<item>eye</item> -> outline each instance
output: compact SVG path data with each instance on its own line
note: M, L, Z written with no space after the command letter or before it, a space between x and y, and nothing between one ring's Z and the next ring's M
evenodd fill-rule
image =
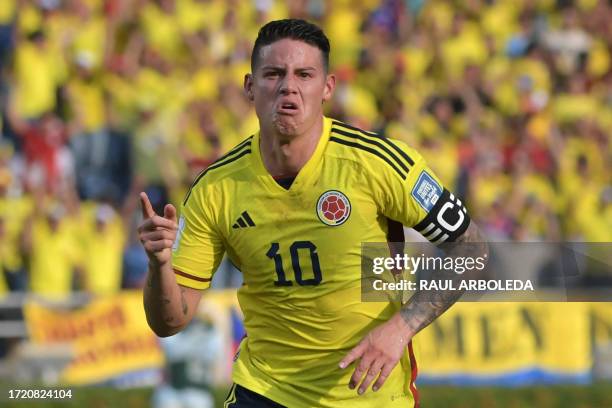
M276 71L269 71L264 73L264 78L274 78L279 76L279 73Z
M300 78L308 78L312 77L311 73L307 72L300 72L299 75Z

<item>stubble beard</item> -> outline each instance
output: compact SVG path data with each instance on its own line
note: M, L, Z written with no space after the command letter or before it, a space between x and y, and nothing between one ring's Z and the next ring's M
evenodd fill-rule
M298 124L295 117L286 116L284 115L274 114L272 122L276 130L280 135L289 137L294 136L298 134Z

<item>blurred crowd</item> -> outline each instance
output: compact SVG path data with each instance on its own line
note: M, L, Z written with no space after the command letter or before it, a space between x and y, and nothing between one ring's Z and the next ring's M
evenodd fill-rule
M76 289L102 294L140 285L148 263L135 234L139 214L137 192L146 190L159 213L166 202L180 203L195 176L217 157L257 129L257 119L242 90L244 73L249 72L250 52L259 27L269 20L290 17L304 18L322 25L332 43L331 66L337 77L336 95L326 108L329 116L400 139L421 151L441 180L465 201L471 213L492 240L547 240L612 241L611 133L612 125L612 3L607 0L293 0L0 0L0 267L6 279L0 279L0 293L27 289L46 296L61 297Z

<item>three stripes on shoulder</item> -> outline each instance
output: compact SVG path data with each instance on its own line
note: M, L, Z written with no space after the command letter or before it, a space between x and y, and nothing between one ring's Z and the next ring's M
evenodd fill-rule
M415 164L413 159L401 148L397 144L385 137L372 132L365 131L338 121L334 120L333 125L331 130L330 141L347 146L359 149L370 153L378 157L384 161L405 181L411 167Z
M235 161L246 155L251 153L251 143L253 138L253 134L246 139L242 142L229 151L229 152L222 156L201 172L196 178L192 184L186 197L183 202L185 206L189 198L193 189L202 178L210 171Z

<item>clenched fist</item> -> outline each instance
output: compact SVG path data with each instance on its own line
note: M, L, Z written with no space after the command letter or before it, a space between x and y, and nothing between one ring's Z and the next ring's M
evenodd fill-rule
M164 213L163 217L158 215L154 211L146 193L141 192L140 197L142 209L143 221L138 228L139 239L145 249L151 263L160 266L165 264L171 261L172 249L176 238L177 230L177 212L175 207L168 203L164 208Z

